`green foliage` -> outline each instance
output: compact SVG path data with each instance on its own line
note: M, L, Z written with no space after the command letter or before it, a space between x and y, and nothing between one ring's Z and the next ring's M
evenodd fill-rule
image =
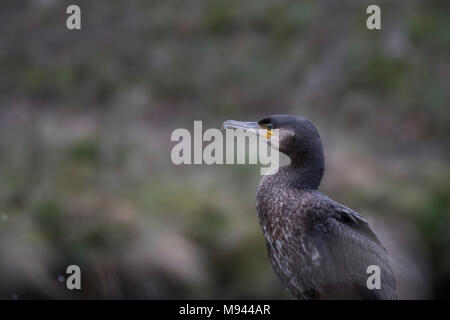
M81 162L94 163L98 161L100 152L98 143L92 138L87 138L79 141L72 146L69 151L70 156L74 161Z

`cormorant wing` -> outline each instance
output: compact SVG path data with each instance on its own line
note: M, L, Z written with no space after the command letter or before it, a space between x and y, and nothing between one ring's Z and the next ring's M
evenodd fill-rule
M389 264L389 258L386 250L371 229L368 223L356 212L321 194L320 199L314 206L311 215L315 217L311 232L311 242L319 253L319 271L321 276L323 288L322 292L330 294L324 298L338 299L343 298L368 299L397 299L395 291L395 279ZM378 266L381 273L380 289L369 289L367 285L368 278L373 274L373 270L368 270L368 266Z

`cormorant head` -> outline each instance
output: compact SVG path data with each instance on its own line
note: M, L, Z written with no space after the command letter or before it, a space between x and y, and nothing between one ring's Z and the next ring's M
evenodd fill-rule
M264 137L269 143L273 130L278 129L278 136L272 137L278 140L278 150L290 157L292 163L315 165L323 166L323 149L320 137L316 128L311 121L301 117L290 115L271 115L261 119L257 122L244 122L231 120L225 121L223 125L225 129L231 128L249 130L255 131L258 135Z

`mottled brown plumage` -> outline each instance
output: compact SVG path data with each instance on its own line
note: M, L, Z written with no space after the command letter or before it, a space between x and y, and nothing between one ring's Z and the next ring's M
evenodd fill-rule
M324 160L322 144L316 128L310 121L299 117L283 115L265 117L257 124L280 130L279 150L290 157L292 164L281 168L276 174L266 176L262 179L257 191L257 211L263 234L266 240L269 259L276 274L287 288L299 299L396 299L394 275L389 265L389 258L385 249L371 229L368 223L356 212L334 201L317 190L323 175L324 167ZM366 269L371 265L379 266L381 273L381 289L369 289L366 284L369 276Z
M386 251L366 222L358 213L336 202L314 189L301 189L285 184L283 176L290 173L291 167L281 168L279 174L264 177L259 186L257 196L257 212L267 245L269 258L277 275L286 287L299 299L395 299L395 281L389 265L389 259ZM369 265L379 265L382 272L381 289L369 290L366 285L368 275L366 271Z

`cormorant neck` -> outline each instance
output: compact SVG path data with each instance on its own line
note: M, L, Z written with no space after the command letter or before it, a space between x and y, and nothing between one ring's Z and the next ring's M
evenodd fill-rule
M319 187L324 171L324 162L323 152L316 152L309 154L298 155L290 157L292 163L285 168L288 172L288 181L289 185L299 189L316 189Z

